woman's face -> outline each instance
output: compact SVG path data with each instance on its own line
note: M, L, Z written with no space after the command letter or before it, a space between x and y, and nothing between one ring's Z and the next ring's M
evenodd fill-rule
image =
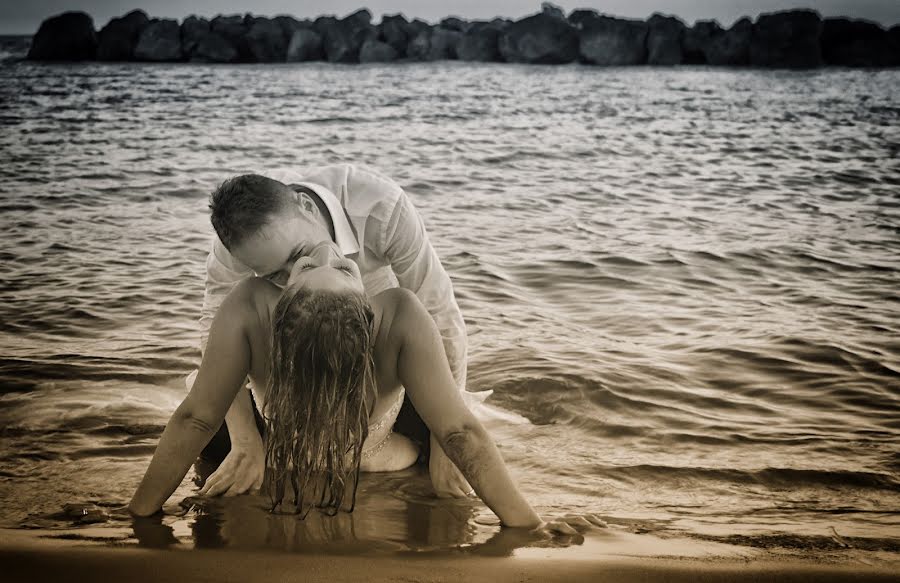
M331 291L355 291L364 292L363 286L359 269L356 263L342 255L338 246L330 241L323 241L314 247L309 254L297 260L293 266L288 279L286 288L291 288L300 285L308 289Z

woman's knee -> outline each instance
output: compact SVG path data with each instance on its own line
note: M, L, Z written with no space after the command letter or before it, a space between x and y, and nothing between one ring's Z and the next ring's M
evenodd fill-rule
M415 464L419 456L420 449L413 441L401 434L394 432L387 437L386 446L369 459L363 459L360 466L362 472L383 472L403 470Z

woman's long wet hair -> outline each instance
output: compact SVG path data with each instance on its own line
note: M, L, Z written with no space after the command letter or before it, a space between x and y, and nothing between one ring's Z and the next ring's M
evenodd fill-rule
M332 516L342 509L352 512L355 501L363 443L367 436L369 412L366 398L375 392L373 313L364 294L311 291L301 287L296 290L286 290L276 306L273 316L273 336L269 379L263 412L267 423L266 446L266 466L271 469L271 489L272 511L297 513L305 517L313 506ZM293 509L286 509L284 499L289 484L294 492ZM343 507L349 493L349 508Z

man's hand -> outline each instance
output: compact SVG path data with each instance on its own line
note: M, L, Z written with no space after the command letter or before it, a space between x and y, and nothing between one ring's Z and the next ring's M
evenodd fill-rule
M222 494L226 496L233 496L258 491L262 485L265 467L265 455L262 447L256 448L233 448L222 462L217 470L209 476L199 494L207 496L216 496Z
M429 471L435 493L438 497L447 498L452 497L463 498L472 494L472 488L454 463L447 456L432 433L429 466Z

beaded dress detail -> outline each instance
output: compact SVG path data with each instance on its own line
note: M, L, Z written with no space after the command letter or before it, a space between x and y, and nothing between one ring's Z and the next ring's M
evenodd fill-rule
M384 414L374 423L369 424L368 429L368 435L363 445L362 454L362 459L368 459L376 455L386 447L393 433L393 427L403 403L405 391L401 386L397 399L388 411Z

